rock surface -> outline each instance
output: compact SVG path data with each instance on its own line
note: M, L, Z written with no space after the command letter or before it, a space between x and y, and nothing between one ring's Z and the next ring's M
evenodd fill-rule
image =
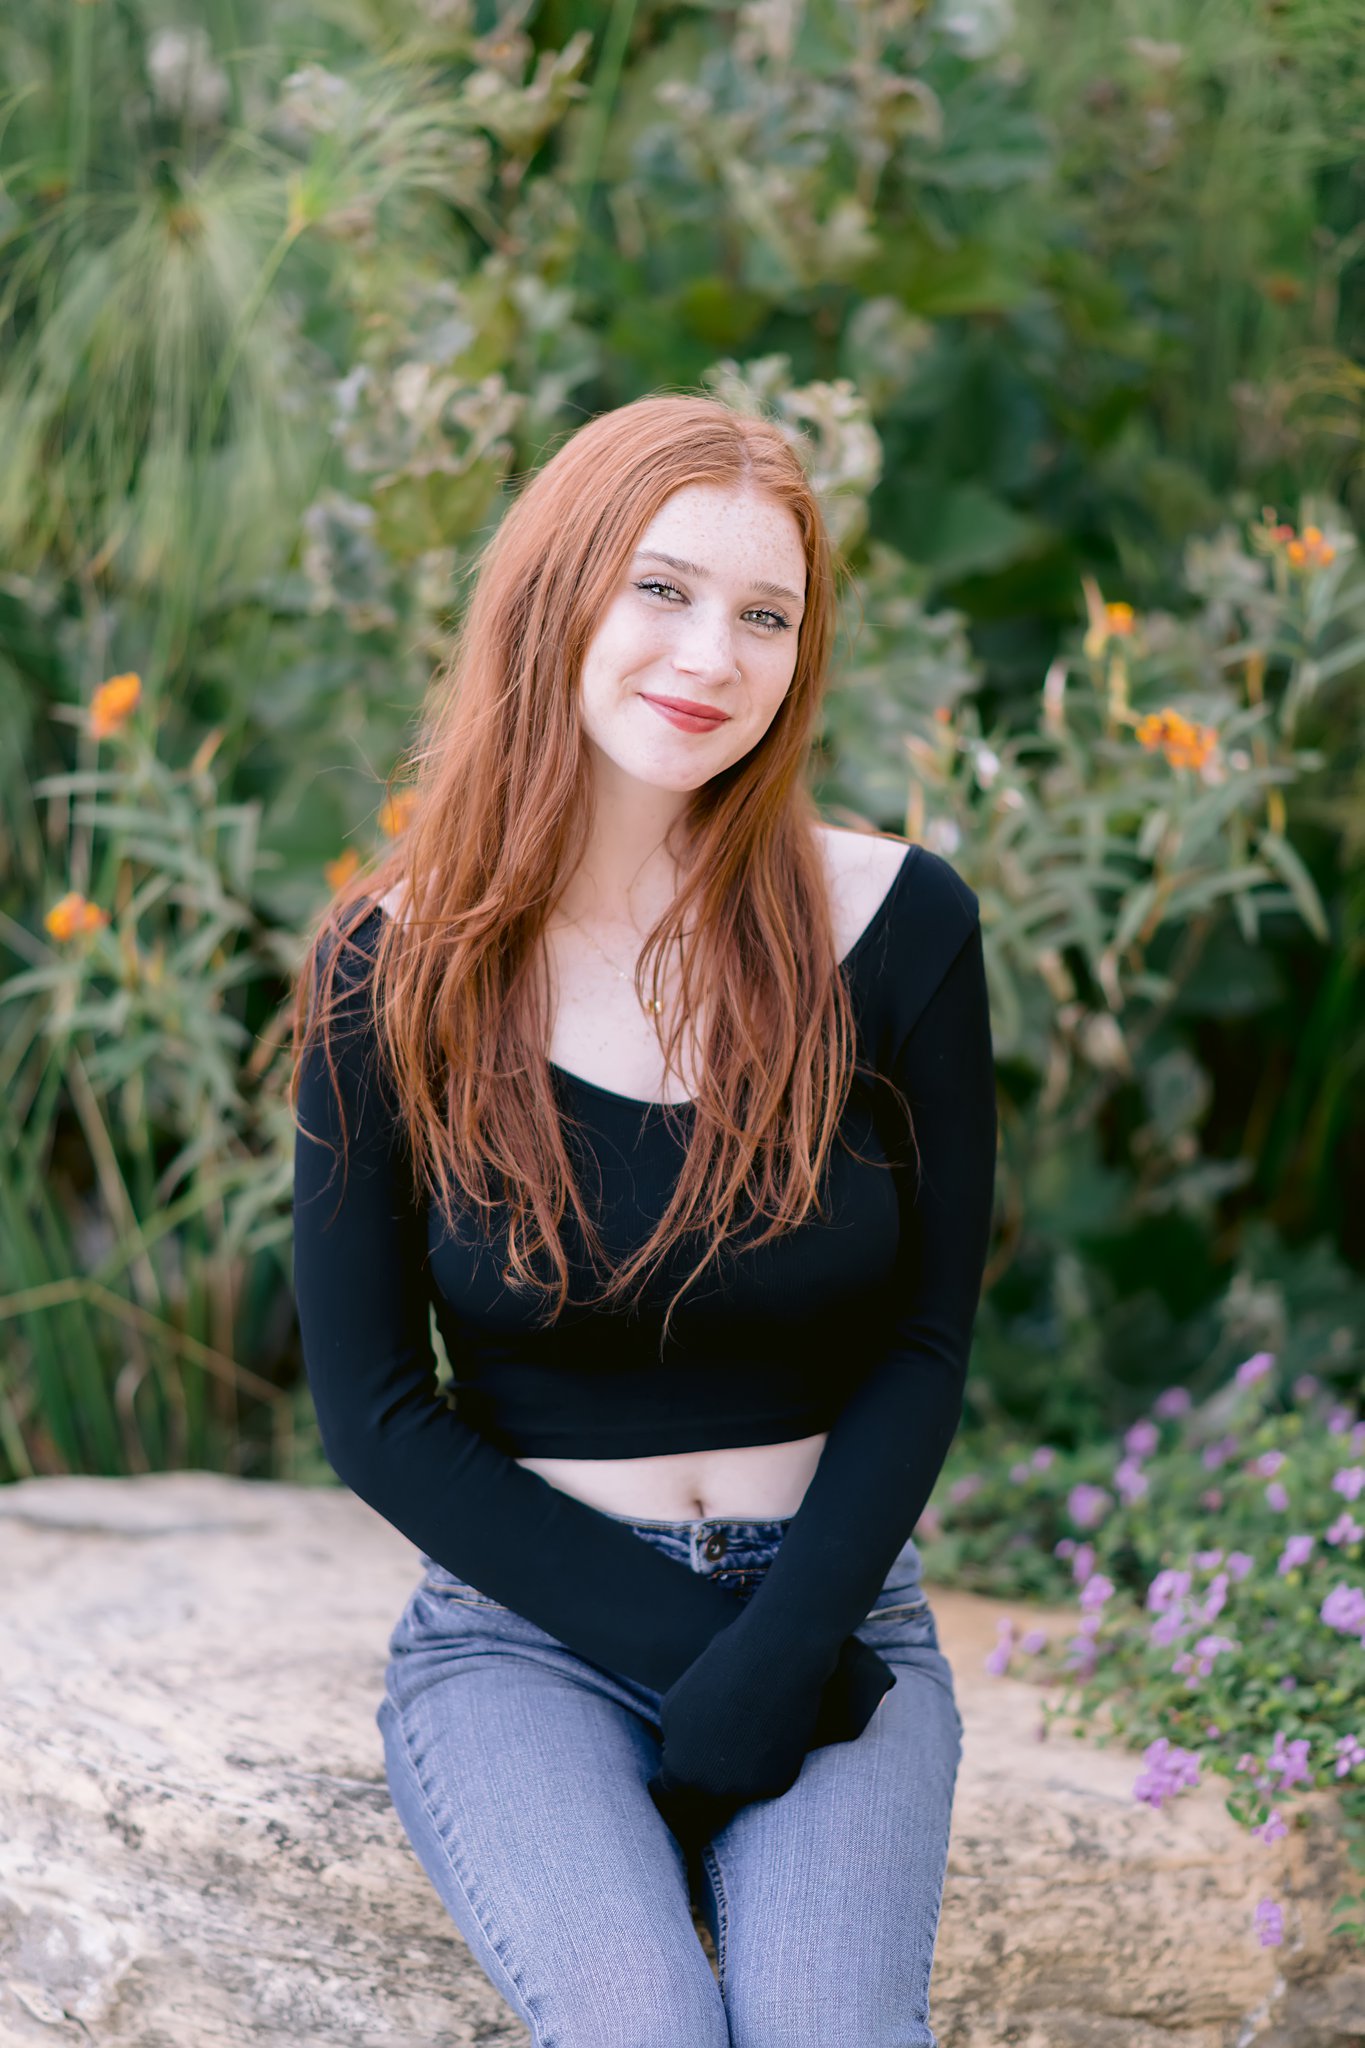
M0 1489L0 2045L75 2043L92 2048L441 2047L526 2043L529 2036L474 1964L415 1860L390 1803L375 1718L390 1628L421 1571L416 1549L351 1495L191 1472L126 1479L39 1479ZM1337 1845L1330 1794L1314 1795L1308 1826L1265 1846L1227 1818L1218 1779L1157 1813L1131 1798L1140 1760L1127 1749L1040 1735L1040 1691L983 1670L1001 1603L930 1588L966 1729L934 1979L934 2023L946 2048L1346 2048L1365 2041L1365 1954L1328 1934L1334 1898L1359 1883ZM1251 1928L1255 1901L1266 1892L1285 1903L1285 1945L1261 1951ZM1014 1619L1070 1632L1075 1617L1012 1608Z

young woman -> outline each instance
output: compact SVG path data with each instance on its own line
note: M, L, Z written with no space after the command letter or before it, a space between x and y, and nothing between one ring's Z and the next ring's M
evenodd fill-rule
M806 786L835 627L832 547L801 461L778 428L700 396L659 396L622 407L579 429L520 493L485 551L449 671L436 683L409 766L414 809L384 862L341 892L312 942L296 1007L295 1280L305 1359L326 1453L342 1480L419 1548L424 1572L393 1632L379 1722L392 1798L418 1858L472 1953L538 2043L560 2048L910 2048L935 2042L927 2007L962 1729L912 1536L956 1430L990 1231L996 1138L994 1070L977 898L942 857L892 837L825 828ZM695 1902L715 1938L714 1975L691 1920ZM431 1308L451 1367L438 1377Z

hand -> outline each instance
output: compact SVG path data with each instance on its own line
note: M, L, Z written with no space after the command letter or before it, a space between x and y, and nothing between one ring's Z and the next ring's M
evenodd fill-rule
M685 1785L674 1784L663 1769L647 1784L651 1799L691 1864L705 1847L746 1803L740 1800L716 1798Z
M779 1796L795 1782L809 1750L858 1738L896 1676L877 1654L856 1635L844 1639L833 1671L821 1687L817 1668L804 1677L785 1666L779 1679L771 1662L746 1643L737 1623L717 1637L662 1698L661 1719L664 1743L660 1774L649 1786L657 1808L672 1825L674 1817L694 1832L707 1820L717 1827L746 1803Z

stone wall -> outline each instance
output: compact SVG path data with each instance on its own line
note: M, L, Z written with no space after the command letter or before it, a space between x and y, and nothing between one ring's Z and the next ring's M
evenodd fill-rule
M389 1800L376 1722L388 1634L421 1571L416 1550L350 1494L183 1473L132 1479L36 1479L0 1491L0 2048L71 2041L92 2048L243 2048L243 2044L409 2048L526 2043L528 2035L472 1961L413 1856ZM1218 1780L1157 1813L1131 1799L1140 1759L1118 1746L1040 1737L1039 1691L983 1672L999 1603L930 1588L966 1729L934 1979L934 2023L946 2048L1346 2048L1365 2041L1365 1957L1327 1934L1332 1899L1356 1881L1335 1843L1330 1794L1314 1798L1312 1828L1263 1846L1227 1818ZM1251 1928L1255 1900L1268 1890L1287 1904L1285 1946L1261 1951ZM1013 1608L1017 1620L1070 1630L1074 1617Z

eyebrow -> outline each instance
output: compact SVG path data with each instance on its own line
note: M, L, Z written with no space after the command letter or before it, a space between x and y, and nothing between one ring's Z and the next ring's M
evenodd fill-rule
M708 573L703 567L656 550L637 549L636 559L646 557L663 563L682 573L706 580ZM804 600L785 586L762 579L753 579L748 587L758 593L785 601L798 609L804 608Z

